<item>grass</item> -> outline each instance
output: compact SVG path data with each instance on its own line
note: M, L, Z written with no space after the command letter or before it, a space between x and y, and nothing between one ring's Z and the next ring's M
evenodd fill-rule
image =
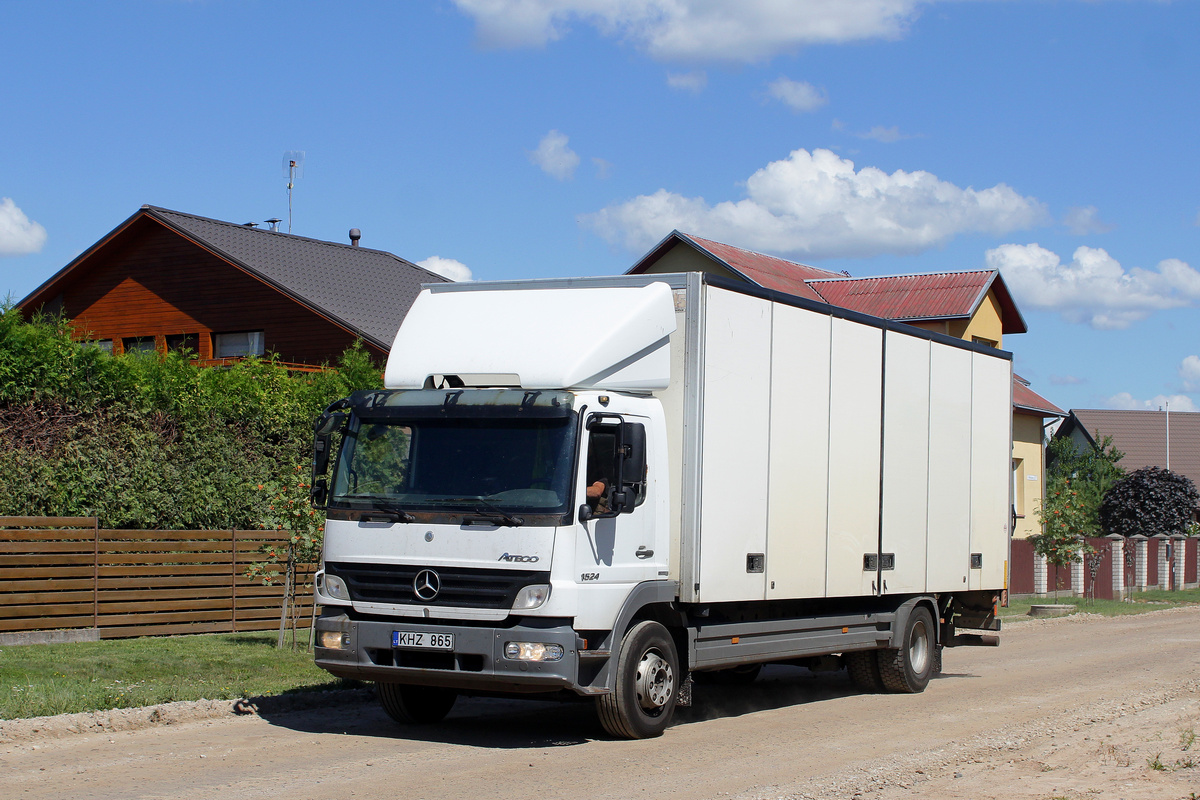
M1099 614L1106 616L1117 616L1144 613L1156 610L1181 606L1200 605L1200 589L1172 591L1154 590L1134 593L1132 602L1098 599L1092 600L1060 594L1058 602L1065 605L1074 605L1079 612ZM1028 617L1031 605L1053 604L1053 597L1047 598L1023 598L1010 600L1010 607L999 609L1001 620L1013 622Z
M222 699L279 694L296 691L337 688L354 684L336 679L314 665L312 654L275 647L275 632L160 637L65 644L0 647L0 720L140 706L183 700Z

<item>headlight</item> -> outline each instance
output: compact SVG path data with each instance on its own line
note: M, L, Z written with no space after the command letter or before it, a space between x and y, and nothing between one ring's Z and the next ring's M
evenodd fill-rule
M538 584L523 587L519 592L515 599L512 607L514 610L527 609L532 609L540 607L549 597L551 588L549 584Z
M320 593L330 598L340 600L349 601L351 600L347 585L343 579L335 575L324 573L318 576L317 588Z
M506 642L504 652L506 658L512 660L545 662L558 661L563 658L564 650L561 645L552 643L520 642Z
M332 649L348 649L350 644L350 637L349 633L340 631L319 631L317 646Z

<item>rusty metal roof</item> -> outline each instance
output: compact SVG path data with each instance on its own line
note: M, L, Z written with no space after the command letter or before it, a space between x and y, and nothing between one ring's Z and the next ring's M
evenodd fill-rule
M638 274L643 272L677 244L685 243L746 280L761 287L794 295L819 302L827 302L806 283L811 279L840 278L845 277L840 274L702 238L675 230L629 270L626 274Z
M1013 374L1013 404L1015 412L1042 417L1065 417L1067 413L1032 390L1028 381L1018 375Z
M1167 432L1168 416L1167 411L1092 409L1073 409L1055 434L1055 439L1078 433L1086 442L1095 443L1100 437L1111 436L1116 449L1126 454L1118 464L1128 472L1148 466L1167 467ZM1170 470L1187 476L1200 488L1200 412L1171 412L1169 416L1170 438Z
M1001 308L1003 333L1024 333L1027 328L997 270L930 273L881 277L809 280L808 285L830 304L889 319L911 321L969 319L977 310L989 291L994 291Z

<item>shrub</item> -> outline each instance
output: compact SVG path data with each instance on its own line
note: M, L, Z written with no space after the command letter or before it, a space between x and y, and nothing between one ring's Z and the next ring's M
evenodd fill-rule
M1147 467L1131 473L1116 483L1106 494L1100 507L1100 519L1105 531L1126 536L1140 534L1151 536L1158 534L1180 534L1185 533L1195 511L1200 496L1191 480L1183 475L1157 467Z
M97 516L106 528L214 529L275 527L266 497L255 486L284 484L309 463L313 422L327 404L358 389L379 387L380 371L360 342L343 354L334 368L320 373L291 373L272 357L244 359L225 368L200 368L185 354L133 354L117 357L73 341L70 321L45 315L26 322L15 308L0 308L0 515Z

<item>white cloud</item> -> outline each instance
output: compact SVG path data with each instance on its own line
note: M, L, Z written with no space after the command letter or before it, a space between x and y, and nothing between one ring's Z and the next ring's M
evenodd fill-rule
M591 160L596 170L596 174L597 178L602 180L606 179L610 176L612 168L612 163L602 158L594 157Z
M1082 246L1076 249L1071 262L1063 265L1059 256L1035 243L1027 245L1006 244L987 252L986 259L989 266L1000 270L1020 304L1058 312L1064 320L1075 323L1085 322L1095 329L1123 329L1159 310L1196 305L1200 300L1200 273L1178 259L1168 259L1159 263L1156 270L1136 268L1127 271L1103 249Z
M1189 396L1183 395L1159 395L1149 400L1142 401L1135 398L1128 392L1121 392L1106 400L1106 406L1113 409L1128 410L1157 410L1166 408L1169 404L1170 411L1193 412L1200 410Z
M1094 206L1069 208L1063 219L1063 223L1071 234L1080 236L1092 234L1105 233L1115 229L1115 226L1104 222L1098 218L1098 209Z
M667 84L669 88L682 91L686 91L694 93L699 93L705 89L707 85L707 74L701 70L682 73L668 73L667 78Z
M1051 375L1049 379L1051 384L1056 385L1079 385L1085 383L1085 379L1076 376L1068 375Z
M580 162L580 158L568 145L569 138L565 135L556 130L551 130L540 142L537 149L529 153L530 160L548 174L560 180L565 180L573 177L575 170Z
M781 77L768 85L768 93L771 97L780 101L797 113L814 112L828 103L828 99L824 92L806 82L792 80L785 77Z
M419 266L457 282L473 280L471 270L464 264L456 260L434 255L421 261L416 262Z
M662 60L758 61L811 44L844 42L878 38L899 38L927 0L742 0L738 2L719 2L712 0L454 0L458 8L475 19L478 39L486 46L503 47L543 46L566 36L573 21L593 26L604 35L620 38Z
M1183 382L1183 387L1186 392L1200 392L1200 356L1194 355L1188 355L1181 363L1178 369L1178 373Z
M911 136L901 133L897 126L886 127L880 126L873 126L867 133L855 134L858 138L873 140L883 143L891 143L905 139L913 138Z
M11 198L0 198L0 257L22 255L40 252L48 236L43 226L30 220Z
M854 163L826 150L800 150L755 172L746 182L746 199L710 204L700 197L685 197L663 189L579 218L608 241L622 244L632 250L644 250L675 228L746 247L816 259L845 256L866 257L883 253L914 254L942 244L964 232L1002 233L1034 226L1046 217L1042 204L1002 184L981 190L959 188L925 171L887 173L869 166L856 171Z

